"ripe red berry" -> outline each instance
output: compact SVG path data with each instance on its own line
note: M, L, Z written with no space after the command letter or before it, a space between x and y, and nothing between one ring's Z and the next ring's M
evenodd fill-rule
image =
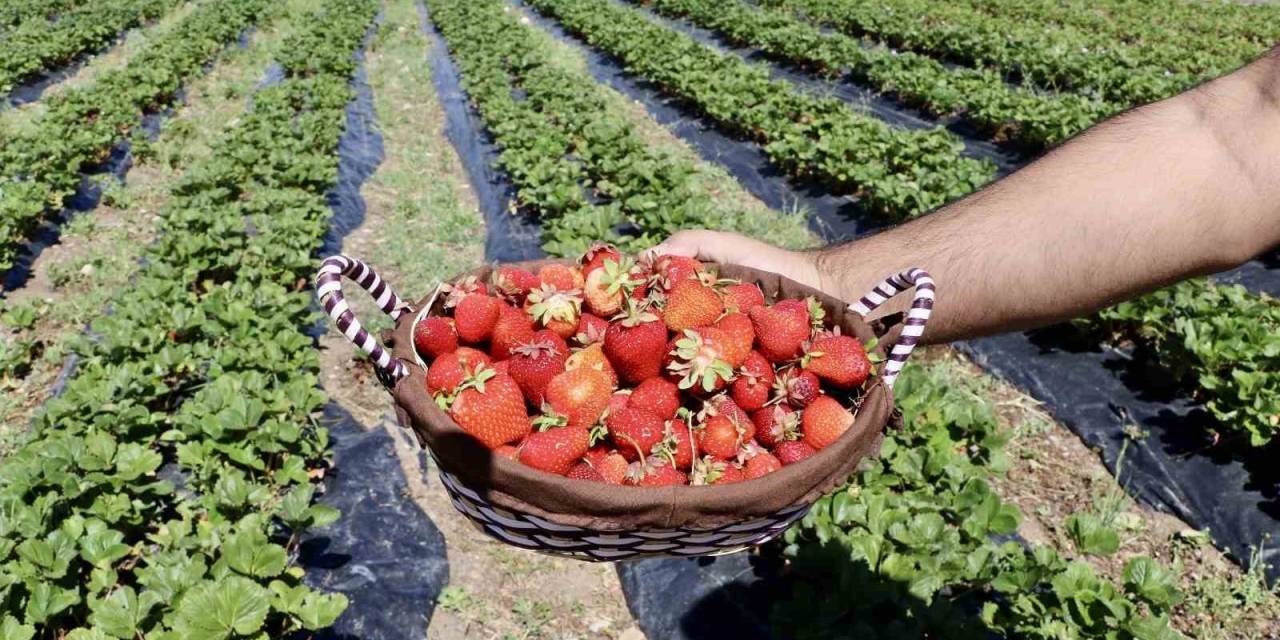
M442 355L456 350L458 346L458 336L451 319L433 316L426 318L414 327L414 345L421 357L429 362Z

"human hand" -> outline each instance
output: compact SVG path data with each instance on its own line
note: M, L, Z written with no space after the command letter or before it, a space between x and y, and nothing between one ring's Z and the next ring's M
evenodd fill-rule
M835 289L835 279L821 272L817 264L818 253L786 250L734 233L705 230L687 230L677 232L660 244L648 250L645 256L650 257L667 254L693 257L703 261L741 265L779 274L806 285L838 296L842 293Z

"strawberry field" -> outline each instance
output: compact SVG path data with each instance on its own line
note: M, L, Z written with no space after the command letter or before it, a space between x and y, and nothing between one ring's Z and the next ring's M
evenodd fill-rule
M1118 639L1280 637L1280 498L1280 259L1273 251L1229 272L1189 280L1051 328L917 349L892 390L897 410L878 452L775 539L743 553L709 559L653 558L594 565L505 546L472 529L433 459L403 426L370 358L328 322L316 300L316 269L328 254L363 258L413 303L455 276L487 263L566 257L577 268L511 271L457 287L417 347L431 398L468 431L501 403L523 432L486 433L484 444L536 470L617 485L751 483L816 455L839 438L805 425L821 379L861 403L867 373L830 370L813 344L775 344L791 316L750 311L755 295L711 274L687 278L629 259L681 229L730 230L795 250L848 240L931 212L979 190L1103 119L1180 92L1258 58L1280 39L1280 11L1274 5L1188 0L10 0L0 4L0 459L0 640L140 638L1113 638ZM821 309L803 305L802 337L879 362L874 343L825 335ZM373 337L393 325L348 280L347 301ZM657 324L644 348L620 348L618 335ZM748 333L731 367L706 354ZM818 404L838 423L846 411L824 394ZM579 395L592 384L607 391L585 410ZM669 382L640 372L651 364L676 372ZM725 397L756 434L726 418ZM494 316L484 333L471 318Z

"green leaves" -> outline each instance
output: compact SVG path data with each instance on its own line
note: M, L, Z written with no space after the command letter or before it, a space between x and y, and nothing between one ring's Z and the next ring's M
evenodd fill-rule
M231 569L246 576L256 578L268 578L277 576L286 568L287 556L284 548L268 542L265 534L257 530L252 530L230 536L222 547L223 558Z
M1118 533L1100 520L1096 515L1088 513L1077 513L1069 516L1066 522L1067 533L1078 550L1082 553L1093 555L1110 555L1118 550L1120 542Z
M153 608L162 602L162 598L154 591L143 591L140 596L131 588L126 586L114 591L104 599L91 602L90 606L92 610L88 621L106 635L123 640L131 640L141 635L143 624Z
M1123 579L1126 590L1158 609L1167 610L1180 602L1182 597L1177 585L1177 575L1149 557L1135 557L1125 564Z
M177 610L174 630L184 637L193 640L217 640L253 634L261 629L269 609L269 597L267 589L252 581L240 576L231 576L215 582L204 582L192 589L183 599Z

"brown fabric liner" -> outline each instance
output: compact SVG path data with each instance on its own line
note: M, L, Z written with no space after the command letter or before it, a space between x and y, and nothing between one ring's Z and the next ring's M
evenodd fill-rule
M863 395L854 424L840 439L811 458L755 480L719 486L640 488L573 480L542 472L495 455L460 429L425 392L425 371L415 363L411 335L416 314L405 314L385 337L393 355L410 365L411 374L400 380L392 391L400 424L414 430L420 442L434 452L441 466L495 506L540 517L557 524L606 531L679 528L709 528L769 516L788 507L811 503L846 480L864 457L878 455L885 429L893 413L892 393L877 382ZM824 305L829 319L846 333L867 341L877 333L837 299L779 275L735 265L713 265L722 276L759 284L768 300L816 296ZM493 267L485 266L454 278L472 275L486 281ZM534 271L551 260L516 263ZM882 357L889 344L884 340L875 349ZM887 335L896 335L897 326L890 326ZM424 297L414 309L428 302Z

